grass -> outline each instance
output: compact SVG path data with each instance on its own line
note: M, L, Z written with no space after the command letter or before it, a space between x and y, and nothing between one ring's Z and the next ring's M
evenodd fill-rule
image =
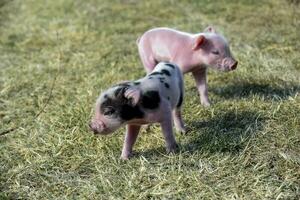
M67 0L43 1L0 0L0 132L14 128L19 128L0 137L0 199L300 199L300 55L300 11L298 1L286 1L224 0L216 2L208 0L199 1L195 0L173 1L102 0L78 1ZM135 147L135 158L125 162L119 159L124 135L124 127L109 137L94 137L87 128L95 101L100 91L119 81L137 79L145 74L138 56L135 39L151 27L166 26L197 33L212 24L229 39L233 53L240 63L237 70L231 73L209 72L209 95L214 104L209 108L202 107L191 75L185 75L186 95L184 105L184 118L191 131L188 136L176 135L181 151L174 155L165 155L164 142L159 127L155 126L148 132L141 134Z

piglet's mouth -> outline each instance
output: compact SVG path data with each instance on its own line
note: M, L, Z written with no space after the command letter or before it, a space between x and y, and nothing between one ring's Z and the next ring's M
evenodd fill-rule
M217 65L217 69L224 72L228 72L233 71L237 68L237 64L235 64L231 66L227 66Z

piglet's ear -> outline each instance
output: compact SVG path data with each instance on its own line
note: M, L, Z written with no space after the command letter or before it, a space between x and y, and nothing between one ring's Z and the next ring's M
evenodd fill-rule
M216 31L212 26L208 26L204 31L205 32L216 33Z
M139 89L130 87L131 88L128 88L124 94L124 97L128 99L132 99L131 100L134 107L138 102L140 98L141 93Z
M196 38L192 49L195 51L196 50L200 48L204 43L206 39L203 35L201 35Z

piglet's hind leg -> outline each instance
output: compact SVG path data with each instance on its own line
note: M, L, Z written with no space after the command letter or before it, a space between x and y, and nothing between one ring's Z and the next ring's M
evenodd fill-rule
M152 55L151 57L151 52L150 47L146 46L147 47L143 47L143 44L139 44L139 45L138 49L141 60L146 71L148 73L152 72L155 67L157 63L153 57Z
M171 111L170 111L166 113L165 114L164 120L161 123L162 132L166 143L166 147L167 153L171 153L176 151L177 146L175 138L173 133L172 124L172 120Z
M188 133L187 132L187 130L184 124L182 117L180 108L175 108L177 109L174 109L172 113L175 126L176 130L181 133L184 134Z

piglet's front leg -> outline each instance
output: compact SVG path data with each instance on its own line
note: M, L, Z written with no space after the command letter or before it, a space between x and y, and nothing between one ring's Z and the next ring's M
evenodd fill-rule
M132 149L135 142L138 136L141 126L139 125L134 125L128 124L126 127L126 131L125 138L122 151L121 158L121 159L126 160L128 160L132 154Z
M210 102L208 96L207 83L206 76L206 68L202 69L200 69L192 72L195 80L198 91L200 95L201 104L205 106L206 107L210 106Z

